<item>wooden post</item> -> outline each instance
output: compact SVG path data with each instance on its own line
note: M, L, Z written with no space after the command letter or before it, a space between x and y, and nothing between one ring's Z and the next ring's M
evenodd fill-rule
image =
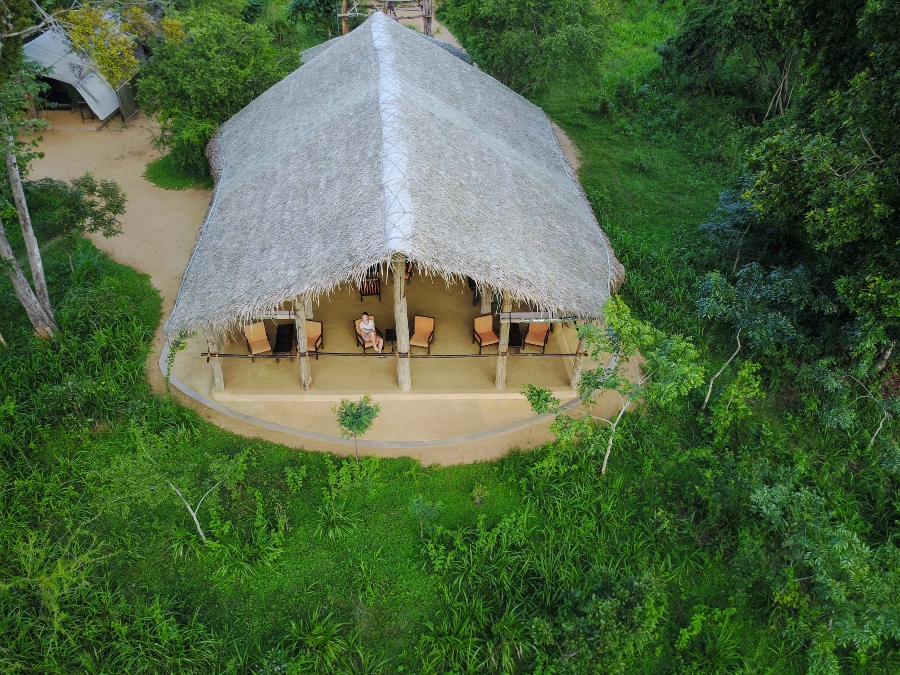
M577 391L582 372L585 346L585 338L580 338L577 346L573 369L570 381L571 388Z
M295 323L298 351L300 357L301 385L303 391L308 391L311 387L312 379L308 348L306 325L305 302L294 302Z
M405 256L399 255L394 257L392 261L394 292L394 307L397 342L397 353L398 357L397 366L398 384L401 391L409 391L411 387L409 329L405 280L406 260Z
M432 33L433 5L432 0L422 0L423 18L423 31L425 35L431 37Z
M481 306L480 311L482 315L489 314L491 313L492 308L493 290L484 287L481 291Z
M219 392L223 391L225 387L224 382L224 377L220 361L218 355L219 351L217 342L211 337L207 337L207 344L209 356L209 360L212 366L214 380L213 385L213 392Z
M313 313L313 308L311 299L307 298L304 304L305 316L306 320L311 320L314 318Z
M389 15L389 1L387 0L383 0L382 5L382 10L384 14Z
M500 327L500 342L498 348L498 356L496 368L495 385L497 389L504 389L506 384L506 365L509 340L510 324L501 322ZM512 304L504 292L501 312L507 313L512 311Z
M348 0L343 0L342 4L342 8L341 13L345 16L342 16L342 34L345 35L350 32L349 23L349 18L346 16L349 10L348 4Z

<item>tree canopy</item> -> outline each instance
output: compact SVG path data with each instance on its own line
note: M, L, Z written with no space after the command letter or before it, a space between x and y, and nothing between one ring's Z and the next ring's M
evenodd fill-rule
M204 7L177 15L184 25L184 37L164 39L156 46L152 57L144 67L138 85L138 101L147 114L155 115L160 123L159 145L168 148L177 165L187 172L202 176L210 174L204 154L206 146L220 125L298 65L275 47L272 35L264 25L247 23L239 17L212 8Z

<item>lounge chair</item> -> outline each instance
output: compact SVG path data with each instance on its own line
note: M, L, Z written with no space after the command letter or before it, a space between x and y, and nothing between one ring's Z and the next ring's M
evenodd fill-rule
M245 325L243 331L251 357L260 354L273 351L269 341L264 322L259 321L249 325Z
M374 344L370 341L364 339L360 328L361 317L354 321L354 329L358 346L362 347L364 355L366 354L366 350L370 348L374 350ZM376 326L375 330L376 334L383 338L384 337L380 330ZM374 321L374 316L369 315L372 320Z
M483 347L495 344L499 344L500 340L493 327L493 319L492 315L482 315L474 319L473 343L477 342L479 345L479 354L481 354Z
M410 337L410 345L427 349L430 355L430 347L434 340L434 318L425 316L416 315L414 318L414 328L413 333Z
M543 353L545 353L546 345L548 341L550 329L550 324L546 322L536 322L534 323L529 323L524 339L524 345L531 345L540 347Z
M323 330L322 323L318 321L308 320L306 322L307 351L314 352L316 360L318 360L318 351L324 347L323 336Z

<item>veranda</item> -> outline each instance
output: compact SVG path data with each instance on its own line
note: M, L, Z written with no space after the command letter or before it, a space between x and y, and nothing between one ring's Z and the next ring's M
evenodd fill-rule
M434 318L434 338L430 349L411 346L409 366L412 392L472 393L497 391L497 365L501 344L485 346L479 356L479 346L473 339L474 319L490 309L464 282L448 283L443 278L414 276L405 285L408 321L412 328L416 315ZM322 343L317 352L309 352L310 382L309 393L384 394L399 391L396 344L385 343L386 358L380 360L371 348L364 351L357 342L354 322L364 310L371 314L383 335L396 330L395 291L391 275L383 280L381 296L360 297L357 286L346 284L310 307L313 320L322 324ZM251 358L246 339L240 335L232 335L218 347L220 357L209 359L207 342L202 335L193 337L182 355L177 356L173 372L179 379L219 400L275 400L304 399L302 392L300 355L295 342L288 354L263 353ZM513 339L505 351L507 358L505 389L517 393L525 383L550 388L569 398L574 395L570 386L579 343L574 322L553 322L545 348L522 344L528 325L513 323ZM278 326L296 324L296 314L286 306L281 312L262 319L270 344L275 345ZM504 332L496 303L491 316L495 331L502 337ZM221 381L217 390L214 369L221 368ZM512 313L529 308L511 304ZM594 367L590 359L583 366Z

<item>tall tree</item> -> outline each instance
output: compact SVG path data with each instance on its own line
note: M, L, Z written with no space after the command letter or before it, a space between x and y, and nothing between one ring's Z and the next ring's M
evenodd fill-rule
M871 364L882 369L900 336L900 256L896 255L900 232L900 80L896 70L900 59L900 4L881 0L833 0L826 2L783 0L777 4L778 17L788 17L798 33L802 84L798 86L797 103L784 117L769 123L759 142L749 150L746 163L747 173L738 195L744 206L735 205L735 193L723 194L718 215L709 229L730 248L740 247L739 256L779 275L795 270L806 279L807 298L795 305L797 330L822 354L842 352L854 355L860 365Z
M42 122L25 117L21 114L27 103L27 95L37 93L38 87L36 76L38 71L20 59L15 62L15 69L0 86L0 141L3 145L9 183L27 253L34 289L29 285L15 257L4 231L2 256L7 263L8 273L12 281L16 294L29 316L37 334L47 338L57 329L38 245L32 225L22 180L19 155L26 163L37 155L31 150L35 144L20 142L15 139L21 133L32 132L42 127ZM36 304L41 311L37 311Z
M57 328L53 316L49 315L35 294L23 272L13 252L1 219L0 221L0 264L11 280L15 294L25 310L37 334L42 337L51 338Z

